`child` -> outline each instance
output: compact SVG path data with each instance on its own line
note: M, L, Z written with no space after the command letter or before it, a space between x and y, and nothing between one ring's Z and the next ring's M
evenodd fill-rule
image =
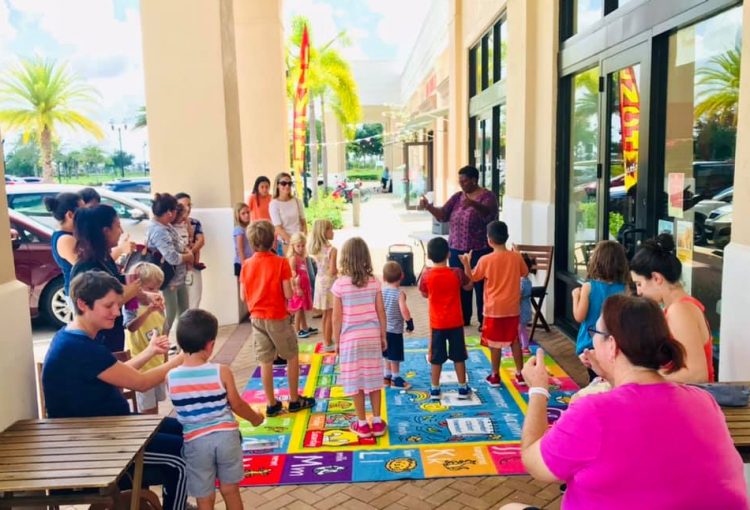
M190 249L190 239L192 234L188 216L189 211L184 205L178 202L175 217L172 222L172 226L178 233L180 241L180 252L184 252ZM186 285L192 285L193 279L193 264L186 264Z
M494 251L480 258L473 272L470 265L471 253L459 256L466 274L473 282L485 280L484 295L484 319L481 338L491 351L491 374L485 379L492 388L501 386L500 369L502 348L511 345L516 369L516 382L520 385L525 384L521 371L523 367L523 357L519 340L520 310L521 293L518 280L528 274L528 269L521 255L515 251L508 250L505 244L509 238L507 225L503 222L495 220L488 224L487 229L488 244Z
M370 254L367 246L361 238L356 237L347 240L342 249L341 264L341 275L330 289L334 297L333 312L333 332L336 348L339 354L340 372L339 380L343 387L344 395L353 397L357 418L349 428L361 438L378 437L386 434L387 426L381 417L381 391L383 387L382 352L387 348L385 336L386 326L383 302L378 281L374 278ZM367 423L365 411L365 394L369 394L372 410L372 425Z
M239 276L241 297L246 304L251 318L256 355L261 368L261 374L267 401L267 416L272 417L278 415L282 410L282 403L275 398L273 383L273 362L277 354L287 362L287 374L289 385L289 397L288 412L294 412L313 407L315 403L314 399L300 395L298 390L299 376L299 366L297 337L290 322L286 301L292 297L291 279L292 275L288 260L273 253L275 234L273 225L264 219L250 224L247 230L249 242L255 252L253 256L243 262Z
M331 291L331 287L337 275L337 250L330 244L333 237L333 225L328 219L316 219L313 225L312 236L309 248L309 253L315 260L317 267L317 272L315 277L313 307L323 312L322 321L324 348L325 352L332 352L336 349L333 343L332 318L333 298Z
M530 341L527 326L532 317L531 306L532 283L528 275L537 273L535 267L536 261L523 252L522 257L525 263L529 273L521 278L520 288L521 292L520 312L519 335L521 343L523 355L531 355L529 347Z
M586 349L593 349L593 341L588 331L589 327L594 327L601 313L604 301L611 295L625 292L629 274L629 266L625 250L621 244L615 241L600 241L594 249L588 264L588 279L582 286L572 290L573 314L575 320L581 322L576 343L576 355L581 356ZM592 379L597 375L591 370L590 375Z
M289 309L295 316L295 328L298 332L297 334L299 338L306 338L313 334L318 333L317 329L309 327L306 318L305 312L312 309L312 291L306 258L305 235L301 233L295 233L290 240L290 248L287 255L292 273L292 279L293 295L289 302Z
M459 384L458 396L461 400L469 398L471 390L467 383L465 362L468 357L464 337L464 325L461 304L461 289L472 290L473 284L459 268L448 268L448 260L450 252L447 241L441 237L430 239L427 246L427 257L433 262L433 266L425 270L419 282L419 289L423 296L428 298L431 335L428 358L431 365L431 385L430 396L432 400L439 400L441 395L440 378L443 364L449 359L453 360Z
M252 256L252 250L245 231L250 223L250 210L246 204L242 203L236 203L234 209L234 225L233 236L235 256L234 259L234 272L235 276L239 277L242 264L244 261Z
M123 320L126 331L126 348L134 358L147 348L153 336L162 335L165 322L164 309L164 300L160 293L160 288L164 280L164 273L157 265L145 262L141 262L133 266L126 278L131 281L140 280L142 291L134 300L135 307L130 306L130 302L124 307ZM136 399L139 412L145 414L158 414L158 402L165 400L166 396L165 387L162 383L145 392L136 392ZM161 356L155 356L140 368L141 373L165 364L165 358Z
M381 289L386 318L386 335L387 347L383 354L386 359L384 371L384 384L393 388L402 389L408 389L411 385L400 376L400 362L404 362L404 347L403 330L406 322L406 331L410 332L414 331L414 323L406 302L406 295L399 287L400 283L403 278L403 273L400 265L394 261L388 261L383 268L383 278L385 283Z
M210 313L200 309L189 309L180 316L177 328L177 341L184 354L183 364L171 370L167 375L169 393L178 421L182 424L184 440L183 453L187 468L187 491L190 496L196 497L199 510L214 508L215 496L215 480L219 479L219 488L227 508L234 510L243 508L238 485L244 477L243 454L241 437L234 413L257 427L263 422L263 415L257 413L243 400L237 390L232 372L228 366L208 362L213 351L218 330L218 320Z

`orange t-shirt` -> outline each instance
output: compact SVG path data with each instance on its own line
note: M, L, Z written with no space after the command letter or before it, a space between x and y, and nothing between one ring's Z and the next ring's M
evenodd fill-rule
M419 284L419 290L428 297L430 325L431 329L450 329L463 327L463 319L461 303L461 288L470 281L464 272L458 268L444 267L433 267L425 270Z
M287 301L283 292L282 282L292 278L291 268L286 258L281 257L272 252L256 252L253 256L243 262L240 273L239 279L243 283L245 302L251 317L255 319L271 319L276 320L288 318Z
M528 274L528 269L521 255L513 251L497 251L481 257L472 273L472 280L476 282L484 280L484 316L491 317L511 317L520 315L520 279Z
M272 199L271 193L263 197L258 197L257 202L255 194L251 194L248 200L247 204L250 210L251 216L251 222L262 220L272 221L269 210L269 206Z

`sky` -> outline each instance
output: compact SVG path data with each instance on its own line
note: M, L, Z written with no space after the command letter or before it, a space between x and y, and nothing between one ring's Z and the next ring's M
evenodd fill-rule
M135 155L137 161L142 161L146 155L148 139L146 129L131 130L139 106L145 105L142 46L138 0L0 0L0 75L13 65L18 57L35 55L67 62L76 74L99 91L101 99L97 109L88 114L104 128L106 139L99 143L109 152L118 149L117 131L111 129L110 123L129 126L122 133L123 149ZM394 60L403 64L407 59L432 0L284 0L284 24L288 28L295 13L309 17L313 30L314 45L326 43L342 30L347 30L351 44L340 51L350 60ZM59 134L65 148L70 150L96 141L89 135L61 130ZM14 133L4 133L7 152L11 149L18 136Z

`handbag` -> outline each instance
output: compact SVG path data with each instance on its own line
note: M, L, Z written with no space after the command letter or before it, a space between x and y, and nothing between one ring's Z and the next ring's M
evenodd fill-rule
M152 248L148 248L148 237L144 244L137 244L135 249L128 255L124 265L124 272L127 273L138 263L143 262L151 263L159 267L164 274L164 280L160 288L162 291L166 288L175 275L176 270L175 266L169 264L158 250Z

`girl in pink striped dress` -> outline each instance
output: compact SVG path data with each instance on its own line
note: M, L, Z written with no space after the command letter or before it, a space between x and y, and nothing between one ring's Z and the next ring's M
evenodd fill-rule
M333 334L339 358L340 370L338 381L343 387L344 395L353 397L357 418L350 429L362 438L384 436L388 427L381 417L381 391L383 387L383 362L382 353L386 347L386 321L379 281L374 278L370 253L366 244L360 237L347 240L341 250L340 263L341 267L340 276L333 285L331 291L334 297L333 320ZM372 410L372 426L367 422L365 410L365 394L369 394Z

